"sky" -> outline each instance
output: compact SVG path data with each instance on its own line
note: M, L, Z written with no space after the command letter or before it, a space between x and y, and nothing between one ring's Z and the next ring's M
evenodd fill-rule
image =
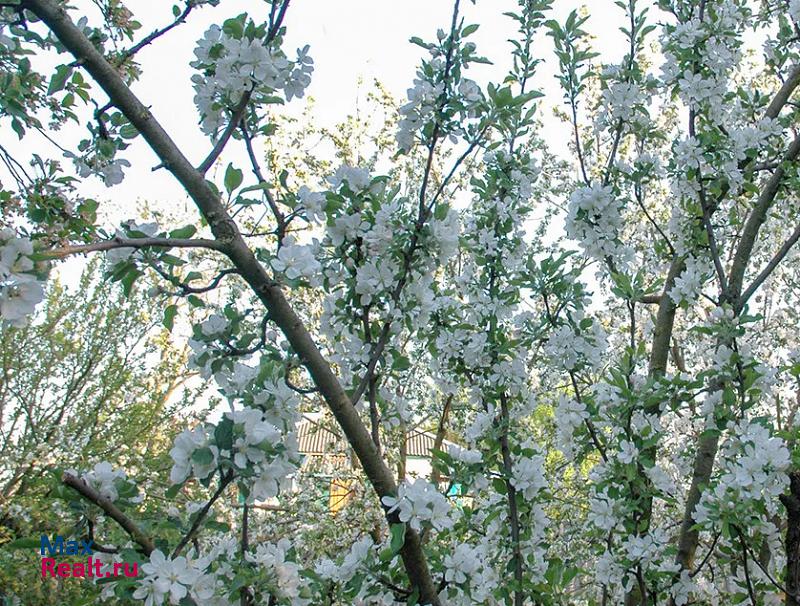
M292 0L285 22L287 33L284 49L291 58L296 48L308 45L316 66L307 95L314 99L313 119L320 125L333 126L352 112L374 78L380 80L400 101L404 100L424 50L408 41L412 35L432 41L438 28L449 29L453 5L452 0ZM268 19L268 5L260 0L222 0L217 7L208 6L191 12L188 21L137 54L143 74L132 88L194 164L199 164L211 148L211 142L200 132L190 79L194 71L190 66L196 42L211 24L220 24L227 18L247 11L256 21ZM96 177L81 183L81 194L98 198L106 216L116 221L135 217L143 201L186 214L195 212L189 200L170 173L164 170L152 171L159 161L140 137L121 156L132 163L124 183L109 189ZM471 70L467 75L481 83L501 80L510 62L508 38L514 34L514 23L501 13L516 8L517 0L461 0L461 13L467 22L481 25L471 39L478 44L478 51L496 64ZM563 125L552 117L552 106L562 98L555 75L552 41L543 31L535 44L536 52L548 60L540 68L533 84L548 95L541 114L545 119L544 137L556 151L567 152ZM626 46L618 28L625 16L612 0L588 0L591 17L586 27L603 51L605 60L620 60ZM161 0L131 0L126 3L143 26L137 39L172 21L172 3ZM555 0L552 18L563 21L571 10L587 4L573 0ZM22 151L36 152L35 146L45 144L44 140L19 145L12 133L0 133L0 142ZM240 142L232 141L219 165L245 158ZM82 127L71 127L57 134L59 141L78 141L86 134ZM83 263L73 261L61 267L62 276L72 283ZM76 0L72 3L89 16L96 15L90 0ZM297 99L284 108L290 114L299 115L307 104ZM82 15L75 10L73 20Z
M307 94L315 100L313 116L321 125L332 126L353 111L358 97L367 88L358 81L368 83L377 78L399 99L404 100L424 50L407 41L413 35L432 40L438 28L448 29L452 12L451 0L405 0L401 3L387 0L293 0L286 17L287 35L285 49L291 57L295 48L309 44L315 63L313 78ZM196 42L210 25L245 11L257 20L267 18L267 5L259 0L223 0L218 7L205 7L192 13L188 21L139 53L143 76L133 89L194 163L199 163L211 147L210 141L199 131L190 78L194 71L189 66ZM516 0L461 0L461 12L467 23L481 24L473 38L480 52L496 63L492 66L480 67L468 75L479 81L500 80L510 61L508 39L513 33L513 22L501 13L516 7ZM150 171L158 162L142 140L138 139L124 155L132 164L125 182L109 191L96 179L93 194L110 199L112 206L130 209L131 205L142 199L175 203L186 198L172 176L166 171ZM610 0L592 0L590 5L609 9L593 11L588 30L598 35L607 56L624 55L624 42L616 29L621 10ZM142 35L171 21L171 3L160 0L133 0L129 5L143 25ZM536 44L550 61L539 72L537 85L549 93L546 99L559 100L561 95L554 77L551 40L542 33ZM572 0L555 0L554 19L564 19L570 10L582 5ZM554 145L563 147L565 138L559 134L560 125L550 119L546 136ZM296 100L286 107L286 112L300 114L306 103ZM228 155L242 154L234 141ZM78 0L75 5L88 4L88 0Z

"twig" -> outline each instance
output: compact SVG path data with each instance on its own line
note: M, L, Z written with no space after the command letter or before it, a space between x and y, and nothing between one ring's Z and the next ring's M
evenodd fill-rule
M233 110L230 121L217 142L205 159L197 168L198 173L204 174L208 171L223 151L233 133L239 126L242 121L253 91L253 86L249 90L245 91L241 99Z
M175 19L171 24L160 29L154 31L132 47L123 51L116 59L118 65L120 65L125 61L134 55L146 46L150 44L163 35L184 22L190 13L195 7L195 0L187 0L185 8Z
M784 243L780 249L744 292L741 296L737 307L741 309L755 292L772 273L786 256L800 238L800 224L798 224L791 236Z
M757 606L757 602L754 593L752 583L750 577L747 553L748 553L742 532L737 526L734 526L738 534L742 549L743 567L748 594L751 601L752 606Z
M185 546L192 540L199 529L212 506L221 495L234 478L235 474L230 471L221 477L219 487L206 504L197 514L193 523L189 530L173 551L171 557L173 559L177 557Z

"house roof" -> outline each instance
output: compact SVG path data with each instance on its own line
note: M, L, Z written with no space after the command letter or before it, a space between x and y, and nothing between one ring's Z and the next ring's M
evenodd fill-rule
M345 456L348 451L348 444L337 428L328 427L323 421L304 417L298 425L298 444L300 453L309 456ZM436 436L430 432L412 430L406 437L407 457L431 458ZM443 447L452 443L445 440Z

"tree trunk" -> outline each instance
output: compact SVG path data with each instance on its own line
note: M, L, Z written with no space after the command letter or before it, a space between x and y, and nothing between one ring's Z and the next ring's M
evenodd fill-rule
M785 602L786 606L800 606L800 558L800 472L796 471L790 473L790 493L781 496L781 500L787 511L787 528L785 541L786 557L786 580L785 585L786 593Z

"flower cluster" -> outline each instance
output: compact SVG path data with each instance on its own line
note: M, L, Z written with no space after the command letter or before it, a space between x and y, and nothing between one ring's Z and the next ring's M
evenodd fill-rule
M123 159L109 158L100 153L96 153L91 155L88 154L81 157L71 155L78 174L81 178L85 178L91 175L96 175L100 177L106 186L111 187L120 184L124 180L125 176L123 169L131 166L130 161Z
M272 595L282 601L285 600L293 606L304 606L310 602L301 596L305 583L300 573L300 566L289 559L288 554L293 548L288 539L282 539L274 544L259 544L256 548L255 553L246 553L246 559L257 567L266 577L266 583Z
M27 322L27 318L33 313L36 305L44 299L44 290L40 282L34 273L33 246L29 239L17 236L13 230L7 228L0 230L0 318L16 326L22 326Z
M202 561L196 562L190 561L184 556L169 558L161 551L157 549L151 553L149 562L143 564L141 568L145 576L138 581L133 597L144 601L144 606L160 606L168 598L169 604L176 605L182 603L188 596L197 603L205 603L214 596L216 581L215 576L206 574L202 565Z
M482 568L482 559L478 550L469 545L461 543L455 546L452 553L445 556L444 563L446 571L445 574L445 580L450 583L462 584L466 582L474 576Z
M526 500L534 500L540 491L547 487L547 481L544 475L544 456L540 454L535 454L530 456L521 456L516 459L513 464L513 474L510 480L511 485L514 486L517 491L521 492Z
M291 435L284 443L284 433L271 423L272 419L261 409L245 408L237 411L227 412L217 425L201 425L192 430L186 430L178 436L170 453L173 460L173 465L170 476L173 483L180 483L192 476L204 481L225 462L225 467L234 470L241 479L240 485L255 501L277 496L281 484L287 476L296 470L296 445Z
M296 244L294 237L288 236L283 241L275 257L271 261L272 268L277 272L282 273L290 280L304 279L312 286L319 286L321 266L314 256L312 245L304 245Z
M572 371L585 367L598 368L602 362L602 357L607 345L605 332L599 323L583 316L582 311L575 311L571 317L571 323L562 325L553 330L545 346L545 352L557 368Z
M101 462L96 464L92 470L83 473L81 477L88 485L96 490L99 494L113 502L121 498L130 502L136 502L141 500L136 486L133 482L128 480L127 475L124 470L120 469L115 470L111 464L107 462Z
M646 117L645 100L642 89L637 83L616 81L611 83L602 91L602 110L597 119L599 124L614 124L620 121L627 123L633 122L639 118Z
M413 88L408 89L408 101L405 105L401 106L399 111L401 116L396 137L399 148L404 151L410 151L414 144L415 136L417 132L421 131L434 114L437 107L441 102L440 98L444 90L444 83L440 82L435 85L425 79L415 79Z
M571 458L575 448L575 442L573 438L576 429L582 425L589 415L585 404L574 399L562 395L554 412L554 418L556 426L558 445L561 451L569 458Z
M469 63L481 60L475 56L476 44L462 40L468 33L468 27L461 31L448 34L442 30L437 31L438 42L427 44L417 41L429 51L430 56L424 60L413 82L413 87L408 89L408 102L399 108L400 118L396 139L399 149L408 153L413 147L416 140L429 141L433 135L435 123L438 136L448 136L453 141L468 131L464 126L466 121L479 115L484 96L478 83L462 76Z
M720 449L721 463L721 472L715 486L704 493L695 513L695 519L699 524L728 515L733 515L741 521L748 511L758 511L761 507L753 509L752 503L763 502L767 510L773 513L777 499L787 488L789 480L786 474L791 462L790 454L783 440L772 435L768 427L756 421L744 420L736 424L730 423L730 436Z
M397 497L385 496L381 500L389 513L396 512L401 522L408 523L416 530L420 530L423 523L427 523L437 530L442 530L450 527L453 523L450 513L451 508L446 499L435 487L424 479L419 478L411 482L405 481L399 485Z
M237 106L245 94L250 94L256 101L259 96L268 97L281 89L287 101L295 97L302 97L310 81L313 70L313 61L308 55L308 46L298 50L296 61L290 61L280 49L274 48L266 27L254 27L251 22L246 29L243 22L239 28L212 26L207 30L195 49L196 60L190 64L201 72L192 77L195 91L195 102L201 115L202 130L208 135L215 137L223 124L225 113Z
M138 223L133 221L129 221L122 224L122 229L116 229L115 237L122 238L152 237L159 233L160 229L158 222ZM112 265L125 261L132 258L141 258L141 253L133 248L121 247L111 249L106 252L106 259Z
M602 262L612 259L618 264L625 264L631 259L632 251L619 240L624 224L622 211L624 206L615 196L612 188L595 182L590 186L576 190L570 198L566 223L567 235L580 243L586 254Z
M684 271L675 279L674 286L669 291L668 295L677 306L683 303L691 305L698 297L706 278L702 268L696 258L691 256L686 259Z
M364 537L354 543L349 551L338 565L328 558L321 560L317 565L315 570L317 574L324 578L334 580L341 583L346 583L356 575L358 571L362 569L367 562L369 557L373 552L374 543L370 537Z

